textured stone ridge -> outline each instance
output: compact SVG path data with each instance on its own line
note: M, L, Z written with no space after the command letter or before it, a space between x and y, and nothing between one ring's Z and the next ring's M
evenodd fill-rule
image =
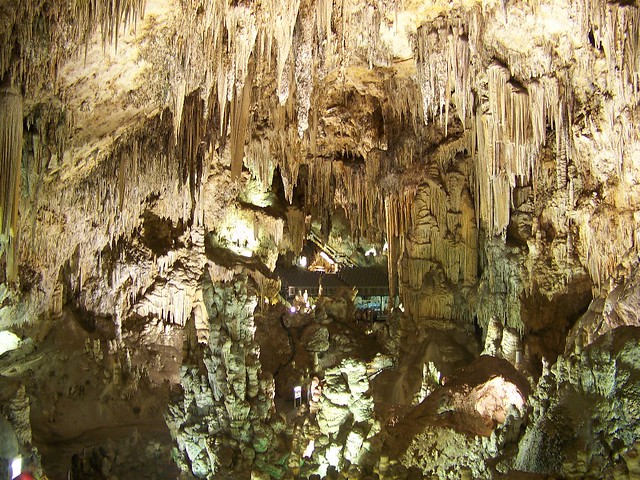
M437 387L418 405L382 434L385 444L379 455L389 455L393 462L399 462L406 468L417 468L425 475L434 475L438 478L458 478L462 475L471 474L472 478L489 479L496 473L493 465L501 460L519 434L519 430L525 419L526 404L529 388L527 380L505 360L483 355L468 367L459 371L443 385Z

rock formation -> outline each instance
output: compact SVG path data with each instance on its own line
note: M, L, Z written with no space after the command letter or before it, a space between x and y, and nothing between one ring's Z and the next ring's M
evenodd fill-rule
M635 406L639 278L640 165L640 7L637 1L579 0L494 1L280 0L265 1L152 0L6 1L0 7L0 389L4 429L22 454L54 479L73 469L88 478L126 478L141 474L128 463L149 464L148 478L302 477L357 478L487 478L525 474L574 478L636 478L640 445ZM357 313L358 289L318 283L318 296L289 301L276 272L292 266L309 251L333 255L332 263L384 267L388 275L388 309L375 318ZM306 393L292 399L296 386Z

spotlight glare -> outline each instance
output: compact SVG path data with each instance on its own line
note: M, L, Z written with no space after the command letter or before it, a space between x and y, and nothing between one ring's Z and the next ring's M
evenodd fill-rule
M10 478L14 478L21 474L22 468L22 457L16 457L11 463L12 477Z

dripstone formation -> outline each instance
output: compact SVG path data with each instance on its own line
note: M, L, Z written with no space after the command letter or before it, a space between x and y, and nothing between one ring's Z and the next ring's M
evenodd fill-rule
M638 384L640 199L640 6L637 1L577 0L401 0L90 0L23 0L0 4L0 479L18 456L47 478L120 479L487 478L639 478Z

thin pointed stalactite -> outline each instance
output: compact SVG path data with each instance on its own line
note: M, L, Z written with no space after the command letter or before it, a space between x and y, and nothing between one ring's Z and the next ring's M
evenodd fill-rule
M299 0L283 0L281 3L276 0L272 0L273 5L269 10L273 19L273 38L276 50L276 82L279 101L282 106L287 101L289 94L289 72L286 71L288 65L290 68L290 61L296 23L301 1Z
M314 26L316 22L315 15L315 10L305 3L299 14L295 38L295 68L296 100L297 128L299 136L302 138L309 126L309 114L313 89L313 66L314 62L313 45Z
M146 0L75 0L71 5L73 16L87 45L97 24L100 28L103 47L105 47L109 44L115 44L116 49L121 26L127 26L130 22L136 23L137 19L143 15L146 4Z
M199 92L195 92L185 100L185 106L183 112L183 119L181 123L181 131L178 140L178 150L177 150L179 170L183 184L188 185L191 197L192 206L195 208L197 193L199 191L203 172L203 161L207 123L205 116L204 101L199 97Z

